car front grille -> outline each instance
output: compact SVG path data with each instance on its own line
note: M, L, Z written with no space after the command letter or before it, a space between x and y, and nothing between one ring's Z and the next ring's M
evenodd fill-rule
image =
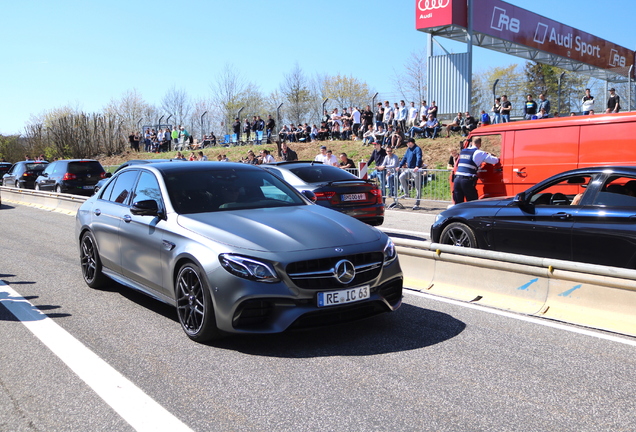
M340 256L311 260L295 262L288 265L286 269L287 273L292 280L299 288L308 289L331 289L348 286L356 286L368 283L377 277L380 273L383 263L383 255L380 251L379 252L364 253L346 256ZM346 284L341 283L335 276L335 268L337 263L342 260L348 260L354 265L356 272L355 278L350 283Z

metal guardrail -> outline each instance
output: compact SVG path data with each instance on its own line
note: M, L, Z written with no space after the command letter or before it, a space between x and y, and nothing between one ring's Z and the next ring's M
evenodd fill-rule
M419 169L417 172L412 169L403 169L396 169L386 172L374 170L369 173L369 178L373 179L382 190L388 209L397 208L404 208L405 204L414 205L419 205L421 200L431 201L448 202L452 202L451 191L450 170L434 169Z
M3 202L10 202L38 207L52 211L62 212L68 214L75 214L80 206L88 197L70 194L22 189L0 186L0 195Z
M427 293L539 317L551 319L632 336L636 336L636 270L588 264L437 244L429 242L394 238L405 278L405 285Z

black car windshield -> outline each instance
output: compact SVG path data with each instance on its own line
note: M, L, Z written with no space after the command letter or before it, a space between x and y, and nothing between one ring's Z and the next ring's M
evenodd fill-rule
M43 171L46 167L49 164L45 163L29 163L25 164L25 170L30 171Z
M182 214L190 214L197 213L299 205L308 204L296 191L271 174L263 170L256 170L216 169L214 170L203 170L168 172L163 174L170 199L176 212Z
M105 171L102 166L99 162L95 161L83 161L81 162L69 162L68 167L68 172L75 174L89 174L87 173L95 174L99 174Z
M289 169L290 171L306 183L320 183L342 181L360 180L356 176L342 169L333 166L318 164L314 165L304 166Z

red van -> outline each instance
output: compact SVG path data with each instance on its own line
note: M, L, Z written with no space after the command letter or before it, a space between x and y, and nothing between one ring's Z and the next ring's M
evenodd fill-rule
M480 127L472 131L470 138L482 137L482 149L500 157L500 163L494 166L486 164L480 168L478 175L480 180L477 185L480 198L514 195L555 174L572 169L591 166L636 165L636 113L629 112L625 113L566 117L504 123Z

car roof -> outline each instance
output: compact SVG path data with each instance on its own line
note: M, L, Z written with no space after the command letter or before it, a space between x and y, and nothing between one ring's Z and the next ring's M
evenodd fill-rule
M323 162L317 161L307 160L309 161L285 161L270 163L269 163L265 165L276 166L281 166L286 167L284 166L303 165L324 165Z
M151 163L142 165L145 167L151 167L164 174L186 171L203 171L218 170L218 171L230 169L246 171L249 170L260 170L259 166L235 162L221 162L199 161L173 161L170 163Z

